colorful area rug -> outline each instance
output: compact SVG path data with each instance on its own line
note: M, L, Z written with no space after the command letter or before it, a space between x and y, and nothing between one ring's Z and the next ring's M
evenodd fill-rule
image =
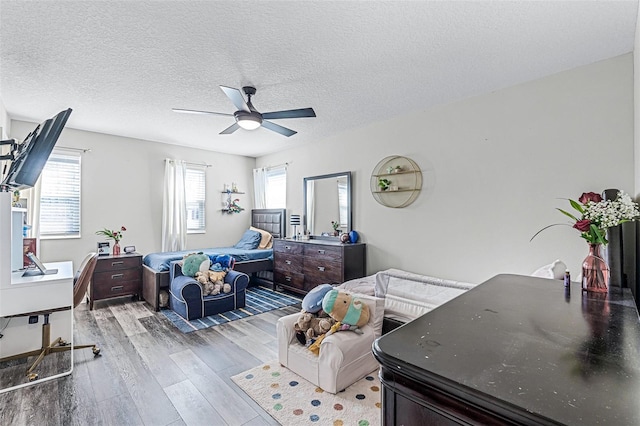
M302 300L294 296L278 292L260 286L258 287L249 287L246 291L246 307L202 318L189 321L180 316L170 309L164 309L160 311L182 332L187 333L215 326L281 308L296 305Z
M283 425L319 425L342 426L350 425L361 426L379 425L381 420L381 387L376 371L335 395L324 391L282 366L276 360L231 377L233 381L277 421Z

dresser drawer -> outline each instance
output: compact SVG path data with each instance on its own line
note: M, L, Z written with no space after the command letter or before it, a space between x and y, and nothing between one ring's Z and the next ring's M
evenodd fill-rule
M105 259L98 259L95 269L95 272L110 271L122 269L135 268L141 266L141 256L135 256L133 257L116 257Z
M320 259L326 261L340 261L342 258L342 247L337 247L318 245L308 245L304 247L304 255L306 259Z
M127 269L123 270L113 270L101 272L97 272L93 274L92 283L97 287L103 286L108 286L115 282L130 281L141 281L141 273L140 269Z
M274 252L279 253L284 253L297 254L302 255L304 246L302 244L289 241L280 240L276 240L273 247Z
M342 264L340 261L330 260L319 258L305 258L305 262L303 272L308 285L311 285L311 288L323 283L341 283L342 279Z
M132 281L120 281L114 280L108 283L103 283L94 287L92 291L93 297L96 300L104 299L124 295L139 294L141 289L141 284L140 280ZM94 283L90 284L94 286Z
M276 270L291 272L302 273L303 264L303 260L302 256L289 253L276 253L274 261L274 265Z
M305 276L300 273L290 272L286 272L274 271L274 282L281 285L286 286L293 287L302 290L304 289Z

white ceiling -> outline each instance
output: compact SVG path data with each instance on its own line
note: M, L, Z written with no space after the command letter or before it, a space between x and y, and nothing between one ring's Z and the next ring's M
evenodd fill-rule
M499 89L633 51L638 1L221 1L0 1L0 95L10 118L39 122L70 106L74 110L66 127L250 156L257 156L309 143L322 143L322 139L358 126ZM236 110L218 86L254 85L258 90L252 102L259 112L314 107L318 118L273 120L300 133L288 138L262 128L255 131L238 130L232 135L217 134L233 123L233 118L172 113L172 107L232 113Z

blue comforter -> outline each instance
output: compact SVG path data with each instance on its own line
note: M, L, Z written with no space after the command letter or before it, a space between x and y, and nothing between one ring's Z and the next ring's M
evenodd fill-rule
M188 250L173 252L163 252L146 254L142 262L149 267L157 271L169 271L170 261L181 260L186 254L202 252L208 256L217 255L229 255L235 258L236 262L265 259L273 257L273 249L257 249L249 250L239 249L232 247L213 248L192 250Z

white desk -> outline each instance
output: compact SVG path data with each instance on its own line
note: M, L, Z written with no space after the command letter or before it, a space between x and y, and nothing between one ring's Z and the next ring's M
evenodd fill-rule
M32 312L45 311L61 308L70 308L70 342L73 347L73 268L71 260L65 262L45 263L46 269L58 269L56 274L30 276L23 277L21 271L11 273L10 285L5 282L0 288L0 317L8 317ZM39 383L70 374L73 369L73 350L71 350L71 363L69 371L40 379L30 383L26 383L4 389L0 389L0 393L15 389L32 384Z
M26 313L65 307L70 307L73 303L73 270L71 261L44 264L49 269L58 269L57 274L31 276L23 277L21 271L11 273L10 285L0 288L0 317L4 317Z

